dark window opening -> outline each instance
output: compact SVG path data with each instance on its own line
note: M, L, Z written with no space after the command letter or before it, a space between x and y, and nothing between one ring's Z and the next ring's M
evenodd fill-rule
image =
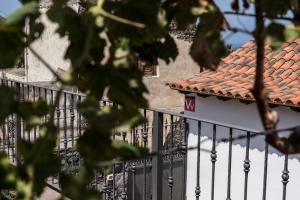
M138 66L141 70L143 73L145 77L153 77L158 76L157 67L157 65L152 64L138 60Z

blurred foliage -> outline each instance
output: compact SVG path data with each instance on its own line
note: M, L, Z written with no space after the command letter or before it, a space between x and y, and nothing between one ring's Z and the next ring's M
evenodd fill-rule
M93 176L94 166L99 162L119 158L132 158L140 156L143 152L128 144L123 142L111 140L111 136L115 130L123 131L144 121L138 109L147 107L148 103L144 96L148 91L142 80L143 74L136 62L136 57L146 62L157 63L158 58L168 63L174 60L178 54L177 46L173 38L169 33L169 24L174 20L177 24L179 29L185 29L191 26L197 26L197 31L190 50L191 57L202 67L215 69L221 58L226 55L228 49L221 34L231 26L213 0L124 0L120 1L106 0L99 0L93 4L86 1L81 4L82 8L79 12L69 6L67 0L55 0L46 13L49 19L58 25L56 31L61 37L65 37L69 42L65 56L72 63L68 74L57 78L61 85L76 87L87 96L77 107L87 121L87 127L84 133L79 139L76 148L83 160L79 173L75 175L61 174L60 181L63 194L73 199L98 199L101 195L87 187ZM4 123L5 118L12 113L18 114L26 124L26 129L30 130L38 126L42 137L33 142L25 141L18 141L18 148L21 158L20 166L12 167L4 154L0 153L0 190L7 189L16 191L18 199L33 199L41 194L45 186L46 179L57 174L62 169L60 158L53 153L57 145L58 130L54 123L53 117L55 112L54 107L47 104L41 100L34 102L19 102L19 90L0 86L0 123ZM29 46L43 34L44 26L40 19L39 0L22 0L23 6L10 16L0 22L0 68L13 68L21 58L25 48ZM282 42L299 35L300 29L291 27L287 28L275 19L286 15L290 11L293 16L292 22L298 24L299 20L298 1L264 0L264 15L272 19L265 32L265 36L273 48L280 46ZM104 96L118 105L109 109L99 108L99 100ZM239 0L231 1L233 10L239 11ZM246 10L253 1L243 0L243 6ZM42 121L40 117L49 117L49 122Z

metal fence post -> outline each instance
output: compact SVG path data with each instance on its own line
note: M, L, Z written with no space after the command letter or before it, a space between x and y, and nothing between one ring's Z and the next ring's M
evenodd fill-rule
M153 114L153 126L152 147L152 151L156 153L157 153L152 159L152 200L162 200L162 188L163 162L162 155L158 151L162 150L163 144L163 113L158 112L154 111Z
M20 157L18 147L18 143L21 139L21 135L22 127L21 120L20 116L16 114L16 127L15 144L15 149L16 153L15 151L16 159L16 165L19 166L21 161L20 162ZM16 82L16 89L18 93L17 98L18 101L22 100L20 99L21 95L21 90L20 83L18 82Z

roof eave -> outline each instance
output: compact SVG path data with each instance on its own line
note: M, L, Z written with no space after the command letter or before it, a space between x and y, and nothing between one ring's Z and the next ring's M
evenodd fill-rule
M202 94L200 95L211 96L220 97L230 99L236 99L242 101L246 101L254 103L256 101L252 98L248 98L237 96L227 96L222 94L216 93L207 92L203 91L198 91L183 89L184 88L171 87L169 84L169 86L171 89L179 91L181 93L185 93L185 94L189 93ZM298 109L300 108L300 105L296 105L287 103L281 103L272 101L268 101L268 104L277 106L281 106Z

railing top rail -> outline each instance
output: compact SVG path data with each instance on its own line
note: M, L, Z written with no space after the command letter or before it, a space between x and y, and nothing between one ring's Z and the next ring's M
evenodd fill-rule
M16 83L33 87L44 89L55 91L57 92L58 90L57 88L53 87L42 86L42 85L31 83L15 80L5 78L1 77L0 80ZM71 95L83 96L84 98L85 94L77 92L73 92L68 90L63 90L63 92Z
M163 109L145 109L149 111L157 112L170 115L176 116L191 120L198 121L210 124L214 124L222 127L235 129L236 130L244 131L253 133L257 133L262 131L262 130L246 128L246 127L237 126L232 124L223 123L211 120L209 120L201 118L178 113L170 111ZM56 91L57 93L58 89L53 87L53 88L45 86L37 85L39 84L30 83L14 80L1 77L0 80L2 80L17 83L25 85L43 89L55 91ZM67 90L63 90L63 92L67 94L81 96L81 97L85 97L86 95L82 93L69 91ZM103 99L103 101L110 102L112 102L111 101L107 99Z
M244 127L231 124L219 122L217 121L209 120L197 117L186 115L188 114L182 114L166 110L162 109L147 109L147 110L155 112L163 113L164 114L171 115L175 116L180 117L191 120L198 121L205 123L218 125L218 126L227 128L231 128L237 130L254 133L258 133L263 131L263 130L247 128L248 127Z

